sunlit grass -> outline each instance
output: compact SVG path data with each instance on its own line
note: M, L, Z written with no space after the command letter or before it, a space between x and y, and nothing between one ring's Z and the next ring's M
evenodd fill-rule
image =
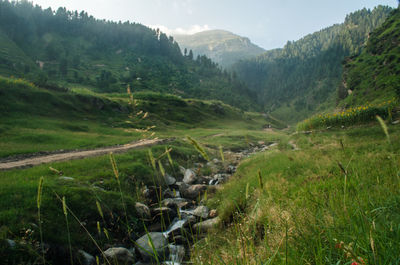
M367 104L362 106L350 108L339 112L326 114L320 114L312 117L302 122L297 125L297 131L303 131L324 128L332 126L349 126L369 122L375 120L376 115L380 116L385 119L387 118L392 119L392 111L394 107L399 104L394 97L393 99L376 104Z

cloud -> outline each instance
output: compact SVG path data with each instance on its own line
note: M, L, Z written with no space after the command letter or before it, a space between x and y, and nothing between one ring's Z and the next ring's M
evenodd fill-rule
M155 29L160 29L160 30L168 35L192 35L196 33L208 30L210 30L210 27L207 25L193 25L188 28L183 28L179 27L174 29L171 29L163 25L148 25L148 27Z

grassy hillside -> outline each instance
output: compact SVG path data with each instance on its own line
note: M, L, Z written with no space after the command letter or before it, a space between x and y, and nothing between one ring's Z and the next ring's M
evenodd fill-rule
M241 163L235 177L207 202L209 206L218 208L223 225L196 244L191 260L196 264L399 264L400 239L399 178L400 169L399 158L399 126L389 126L389 139L379 125L373 125L349 129L308 134L297 134L292 136L288 144L282 144L276 149L253 156Z
M133 112L128 104L128 95L115 93L106 95L94 93L81 87L74 91L55 91L37 87L24 80L0 78L1 123L0 148L2 157L41 151L53 151L59 149L92 148L98 146L124 143L144 137L136 129L158 126L150 131L157 133L152 137L170 138L170 142L150 148L153 155L165 164L165 169L169 173L179 177L178 164L188 168L199 162L198 153L184 138L189 135L202 144L212 158L219 157L219 145L225 150L240 150L248 147L249 142L264 141L268 142L281 140L282 136L265 132L261 129L267 124L281 124L256 113L246 113L217 101L185 100L172 95L139 92L132 95L137 104ZM149 161L148 148L115 155L119 175L118 180L114 175L109 155L64 162L56 162L27 169L4 171L0 172L0 256L6 257L6 263L19 263L40 262L39 249L40 235L39 222L41 222L44 241L52 247L46 254L46 263L59 264L62 253L68 246L70 237L74 251L84 249L99 256L99 251L81 224L85 226L103 250L113 244L131 244L130 232L133 238L135 233L142 234L143 227L134 207L136 201L142 198L141 191L145 185L162 185L161 175L154 171ZM36 199L40 177L44 177L41 211L41 221L38 220L38 212ZM58 199L64 197L68 206L78 218L79 222L69 215L69 226L66 225L62 202ZM18 247L11 250L3 245L5 237L18 241ZM164 151L171 148L172 165L168 165ZM87 94L77 93L78 90L87 91ZM99 204L102 209L103 216L99 213ZM102 228L99 234L97 221Z
M85 12L69 11L64 8L60 8L55 11L48 9L44 10L26 1L12 2L0 0L0 74L8 76L12 75L28 79L42 86L57 84L66 88L77 84L87 86L98 92L106 93L123 92L128 84L136 90L158 92L174 94L187 98L217 99L246 110L257 109L252 96L244 84L232 76L225 73L207 57L191 58L183 56L178 45L174 39L157 30L153 30L141 24L129 22L115 22L96 19Z
M396 96L400 96L400 10L395 9L385 23L370 34L367 45L359 56L349 58L344 65L343 84L339 90L341 99L344 99L342 105L353 106L361 105L367 102L373 103L386 100Z
M259 102L263 105L265 110L280 119L293 123L306 118L314 113L334 109L336 102L336 89L340 85L342 73L342 60L348 56L360 53L371 31L378 27L385 21L392 9L388 7L380 6L372 10L365 9L349 14L343 23L329 27L308 35L297 41L289 41L284 48L269 51L254 59L242 61L233 67L241 80L245 81L249 88L257 93Z
M265 52L265 50L255 45L247 38L239 36L227 31L221 30L210 30L190 35L174 35L175 39L181 47L183 53L186 48L188 53L192 50L194 57L201 55L205 55L220 65L225 68L230 68L235 63L241 60L248 59L255 57Z
M22 80L16 79L0 78L0 122L0 157L6 157L12 155L49 151L91 148L126 143L140 138L143 134L136 130L156 126L152 131L158 132L160 136L168 137L168 130L183 130L201 127L223 127L231 123L251 126L255 125L260 128L268 123L277 124L273 120L269 120L257 114L254 120L251 115L217 101L205 101L190 99L182 99L175 96L156 93L142 92L134 93L133 96L138 105L133 109L128 104L129 95L125 93L103 94L90 93L83 94L71 91L57 91L41 88ZM148 113L144 119L144 113Z

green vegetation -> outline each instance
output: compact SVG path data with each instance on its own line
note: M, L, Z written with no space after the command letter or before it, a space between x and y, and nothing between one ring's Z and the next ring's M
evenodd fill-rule
M371 11L366 9L361 10L348 15L344 23L335 25L309 35L297 41L287 43L284 48L269 51L252 60L245 60L237 64L233 68L238 73L238 77L242 80L257 94L258 102L264 106L264 110L276 117L287 122L294 123L306 118L313 114L328 110L332 110L335 106L337 100L336 93L336 88L340 85L342 73L342 61L348 56L360 53L362 48L366 41L370 32L381 25L385 21L392 9L388 7L379 6Z
M43 87L59 85L66 88L78 84L93 88L97 92L108 93L125 91L128 84L136 90L158 92L175 94L187 98L193 97L205 99L216 99L244 109L257 109L252 94L244 84L231 75L219 69L215 63L205 56L193 57L182 55L179 46L174 40L158 30L153 30L137 23L104 21L96 19L85 12L69 11L61 7L55 12L49 8L45 10L26 1L12 2L0 1L0 73L6 76L14 75L30 80Z
M297 127L297 131L305 131L315 129L332 127L349 126L353 126L359 124L363 124L375 120L376 116L379 116L385 119L387 118L391 123L392 119L392 116L394 108L398 103L394 97L393 99L376 105L369 104L364 106L350 108L340 112L332 114L326 114L324 115L320 114L312 117L302 122L298 123Z
M50 9L43 10L26 1L14 2L0 1L0 74L13 77L0 77L0 159L5 160L12 156L23 156L65 150L96 148L156 137L168 140L159 145L126 152L0 172L0 255L2 262L12 264L59 263L58 254L71 258L68 262L77 264L75 252L81 248L101 258L103 249L120 244L133 248L133 241L148 227L136 211L135 203L144 200L145 187L155 186L158 199L163 197L167 173L180 180L182 176L179 166L198 169L204 180L213 172L213 158L221 158L222 167L235 168L228 161L234 157L245 157L228 183L210 189L199 201L216 210L221 221L220 228L194 243L190 262L201 264L398 264L400 249L400 127L394 121L398 120L399 70L399 10L394 10L384 24L391 8L380 6L371 11L365 9L349 15L343 24L335 25L288 44L282 49L270 51L252 60L243 61L235 66L241 78L249 84L251 91L234 75L223 71L206 56L194 56L192 51L183 55L174 39L136 23L97 20L86 13L71 12L61 8L54 12ZM247 151L258 141L264 142L262 152L246 157ZM281 120L293 122L313 114L318 114L298 124L296 133ZM342 59L351 55L345 62L344 83L339 89ZM244 111L258 109L256 98L269 115ZM17 242L15 247L5 245L5 238ZM213 32L225 36L224 45L232 40L220 32ZM375 29L364 48L368 33ZM339 107L330 115L337 102ZM163 220L156 225L166 226Z
M160 136L167 137L173 136L179 131L192 128L205 127L225 128L230 122L232 127L242 124L246 127L260 128L268 123L274 124L273 119L271 122L259 115L246 114L234 108L217 101L185 100L176 96L150 92L142 92L134 93L134 97L137 101L136 111L133 116L129 106L127 94L112 94L108 97L94 93L85 95L67 91L56 91L40 88L26 81L15 79L0 78L0 112L4 115L0 116L0 157L6 157L12 155L49 151L93 148L127 143L142 138L144 133L154 126L153 131L159 132ZM148 117L143 119L146 112Z
M400 231L398 225L400 218L398 202L400 198L399 159L399 127L390 125L389 130L392 145L388 144L384 131L378 124L376 126L337 131L316 133L308 135L299 134L292 136L291 140L300 150L292 150L289 145L281 144L278 149L256 155L242 162L234 178L206 202L210 207L218 207L219 214L225 224L195 245L191 260L197 264L349 264L353 262L360 264L395 264L399 263L400 239ZM260 175L264 184L260 188Z
M339 95L341 99L344 99L342 105L354 106L367 101L374 102L378 102L384 98L388 99L395 96L400 97L400 49L399 45L400 41L400 10L396 9L382 26L372 32L368 40L367 46L359 56L348 58L344 64L343 85L339 87ZM351 92L350 96L348 91Z
M226 69L228 69L235 63L241 60L253 58L265 52L265 50L255 45L247 38L239 36L227 31L221 30L210 30L190 35L175 35L174 37L180 46L183 53L189 55L191 50L194 57L201 55L205 55Z

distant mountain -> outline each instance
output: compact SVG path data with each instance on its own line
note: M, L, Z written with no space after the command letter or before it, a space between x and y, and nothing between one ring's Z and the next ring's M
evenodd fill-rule
M174 94L187 98L214 99L245 109L254 108L254 95L249 94L245 86L236 77L224 72L206 56L195 57L183 56L177 42L172 38L157 30L153 30L139 23L106 21L97 19L83 11L79 13L60 8L55 11L49 8L44 10L27 1L4 1L0 2L0 75L21 77L30 80L43 87L58 85L67 87L71 85L82 85L103 93L125 93L128 85L136 92L142 90Z
M367 102L374 103L380 103L384 100L389 100L396 96L400 98L400 9L396 8L392 13L385 23L370 34L367 45L359 56L348 57L344 64L343 81L338 92L340 99L344 99L342 104L348 106L363 105Z
M269 51L253 59L241 61L232 67L240 79L246 83L250 89L257 93L258 102L264 105L264 109L275 117L290 123L296 122L316 113L335 108L338 101L337 94L337 89L342 82L343 60L349 56L357 55L361 52L367 41L370 32L383 24L393 9L385 6L378 6L372 10L364 9L357 11L346 16L344 23L337 24L308 35L297 41L289 41L284 48Z
M227 31L221 30L210 30L191 35L175 35L174 37L184 53L186 47L188 54L191 49L195 57L198 55L205 55L223 67L228 68L237 61L244 59L248 59L256 56L262 54L265 50L252 43L248 38L239 36Z

